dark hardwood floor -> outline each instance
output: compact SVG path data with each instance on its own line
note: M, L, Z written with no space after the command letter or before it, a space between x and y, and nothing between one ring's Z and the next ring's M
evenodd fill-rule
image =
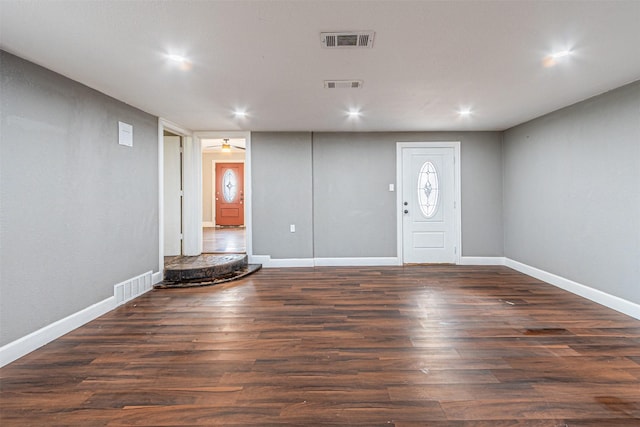
M507 427L576 426L603 427L640 426L640 322L504 267L415 266L371 268L264 269L241 281L215 287L165 290L154 290L1 369L1 426L213 426L274 426L279 425Z

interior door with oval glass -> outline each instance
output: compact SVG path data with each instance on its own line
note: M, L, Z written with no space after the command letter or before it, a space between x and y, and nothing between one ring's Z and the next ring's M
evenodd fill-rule
M401 205L403 238L403 263L455 263L457 258L456 250L454 158L455 150L451 147L432 148L402 148L402 193L403 205Z
M244 163L216 163L216 192L215 197L216 213L215 217L216 221L216 225L225 226L244 226Z

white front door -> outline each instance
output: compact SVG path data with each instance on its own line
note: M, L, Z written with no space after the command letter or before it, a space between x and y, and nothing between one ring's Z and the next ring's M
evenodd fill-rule
M414 148L404 146L401 150L402 156L402 235L403 263L457 263L457 223L455 156L455 147Z

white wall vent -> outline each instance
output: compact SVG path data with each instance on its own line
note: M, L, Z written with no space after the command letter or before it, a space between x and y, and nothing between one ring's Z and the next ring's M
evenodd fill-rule
M326 32L320 33L321 42L323 48L372 48L374 39L375 31L353 31L351 32Z
M114 294L116 301L116 306L121 305L152 289L153 288L152 277L152 272L150 271L115 285L114 286Z
M363 80L324 80L324 88L329 89L354 89L361 88L363 84Z

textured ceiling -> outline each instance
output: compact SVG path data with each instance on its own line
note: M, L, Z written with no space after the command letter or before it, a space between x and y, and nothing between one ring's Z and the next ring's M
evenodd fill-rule
M0 6L0 46L5 50L53 70L125 102L191 130L372 131L455 130L501 130L622 85L640 79L640 1L190 1L1 1ZM375 30L374 48L330 50L321 48L320 31ZM552 67L543 67L543 58L554 50L570 48L574 54ZM363 80L361 89L324 89L323 80ZM188 56L191 65L184 68L166 58L166 53ZM458 109L472 108L471 117L458 117ZM247 110L247 117L240 119L232 115L235 109ZM347 110L359 109L361 116L349 119Z

